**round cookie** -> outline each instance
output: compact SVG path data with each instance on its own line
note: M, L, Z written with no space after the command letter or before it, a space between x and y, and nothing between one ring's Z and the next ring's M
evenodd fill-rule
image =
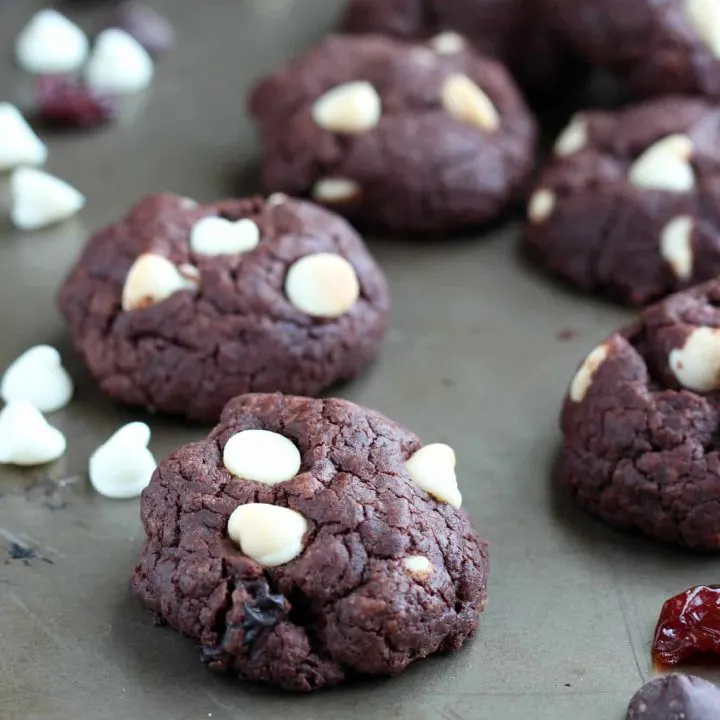
M716 552L720 551L720 458L716 434L720 419L720 280L715 280L670 297L642 311L638 323L609 337L587 356L571 383L562 412L561 425L563 441L559 478L580 505L612 525L638 529L655 539Z
M496 218L519 195L532 169L537 127L504 67L462 48L452 53L439 52L430 45L415 45L380 36L330 36L317 47L256 86L249 97L249 110L259 125L264 151L262 174L265 189L300 196L308 195L362 226L419 233L438 233L468 229Z
M132 579L133 592L163 621L201 643L202 657L212 668L295 691L309 691L364 675L393 675L432 653L457 649L474 633L485 604L488 567L487 548L461 510L452 450L446 445L422 445L416 436L379 414L340 399L319 400L257 393L236 398L224 410L219 424L205 440L182 447L160 464L142 498L142 517L147 537Z
M589 111L577 114L556 141L554 157L543 171L529 200L525 242L531 258L555 275L586 291L603 294L628 304L641 305L720 273L720 216L716 209L720 200L717 168L720 161L720 108L700 99L672 97L645 102L618 112Z
M102 389L116 401L214 423L225 403L240 392L277 391L314 396L339 381L353 378L377 353L388 324L389 294L384 276L357 234L340 217L309 203L280 196L234 200L204 205L166 193L141 200L122 220L93 236L60 291L58 303L67 321L76 348Z
M720 7L715 0L601 0L540 0L542 14L546 21L560 33L575 51L595 66L613 72L625 86L637 95L645 97L675 93L720 96Z

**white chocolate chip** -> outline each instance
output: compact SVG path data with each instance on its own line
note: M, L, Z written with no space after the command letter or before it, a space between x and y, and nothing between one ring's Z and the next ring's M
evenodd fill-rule
M294 307L302 312L314 317L336 318L349 311L357 301L360 295L360 287L357 275L352 265L343 256L323 252L306 256L295 262L288 271L285 283L285 293Z
M528 218L534 224L540 224L546 221L552 214L554 210L556 202L556 196L553 191L546 189L539 189L532 194L528 206Z
M147 253L138 257L128 273L122 293L122 310L127 311L139 309L158 303L183 290L196 290L199 281L197 269L192 266L184 265L179 269L165 258L157 254Z
M303 549L303 537L307 530L307 521L301 514L288 508L260 503L252 503L238 506L228 520L228 535L240 548L243 553L263 566L273 567L285 564L300 555Z
M226 468L235 476L241 479L254 481L272 486L294 478L300 470L301 458L299 450L291 440L280 434L262 429L248 429L233 435L226 443L223 453L223 461Z
M570 399L574 402L579 403L584 399L589 389L595 375L598 369L608 357L609 353L609 349L606 344L602 344L590 352L575 375L571 383L569 393Z
M441 102L446 111L458 121L469 124L490 132L497 130L500 124L500 119L497 109L485 92L467 76L462 74L453 74L444 82L441 92Z
M703 326L694 329L687 338L683 347L672 350L669 356L669 364L679 383L685 388L700 392L705 392L720 389L720 329Z
M256 223L249 219L245 218L235 221L231 221L221 217L212 216L200 219L192 228L190 234L190 247L194 253L211 256L240 254L249 252L258 246L260 239L260 231Z
M85 204L85 197L68 183L43 171L34 168L20 167L13 172L10 183L12 201L11 218L16 227L23 230L35 230L65 220L78 212Z
M458 487L455 469L456 460L454 451L448 445L437 443L424 446L413 454L406 463L406 468L411 478L416 485L433 496L438 500L449 504L456 508L461 507L462 497Z
M11 104L2 102L0 106L0 171L11 169L19 165L27 165L40 166L45 164L47 157L47 148L25 120L17 108Z
M0 464L10 464L22 466L42 465L56 460L64 454L67 446L64 435L48 423L38 409L25 400L15 400L8 403L0 413Z
M581 150L586 146L588 138L588 132L587 121L582 114L576 114L568 125L560 134L557 138L554 147L555 154L561 157L565 157L573 154Z
M58 12L46 8L35 15L17 37L15 47L15 55L18 65L27 72L39 74L71 73L77 71L86 60L89 44L87 37L80 28Z
M122 427L92 454L89 461L89 475L92 486L99 493L112 499L125 499L139 496L143 490L148 485L157 466L155 459L148 447L151 436L150 428L143 422L132 422Z
M317 201L329 204L346 202L354 199L360 195L361 189L358 183L352 180L344 178L326 178L318 181L314 186L312 192L313 199Z
M419 555L413 555L404 558L403 563L405 569L412 578L419 581L426 581L433 573L434 569L432 563L427 557Z
M288 200L288 196L283 193L277 192L269 195L265 203L270 206L278 205L282 204Z
M109 28L99 34L85 72L88 84L97 90L119 94L134 93L141 91L150 86L154 73L154 66L152 58L142 45L126 32L118 28Z
M73 382L62 364L59 353L52 347L45 345L39 345L28 350L18 357L8 368L2 377L0 384L0 395L5 402L11 402L15 400L26 400L42 412L49 413L65 407L69 402L73 393Z
M680 134L673 134L658 141L645 150L629 169L629 180L631 184L639 188L663 190L678 193L690 191L695 187L695 178L693 170L689 162L693 152L693 143L687 136Z
M684 0L686 14L691 24L714 57L720 58L720 4L715 0Z
M375 127L380 121L382 110L380 97L375 89L368 81L356 81L343 84L335 87L328 91L315 101L312 108L312 115L315 122L324 129L332 132L352 134L357 134L365 132Z
M670 221L663 229L660 236L660 253L664 260L669 264L677 278L685 281L691 278L693 266L693 252L691 239L694 225L693 217L687 216L678 216Z
M446 31L438 34L430 39L429 43L438 55L449 55L458 53L464 50L466 46L464 38L457 33L450 31Z

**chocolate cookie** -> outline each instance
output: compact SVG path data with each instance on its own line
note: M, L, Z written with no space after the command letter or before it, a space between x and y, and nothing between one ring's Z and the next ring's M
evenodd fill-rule
M525 240L531 257L559 277L584 290L609 296L625 303L641 305L720 273L720 185L717 181L720 162L720 108L702 100L673 97L646 102L618 112L580 112L557 139L554 158L541 175L529 204Z
M225 402L239 393L250 391L278 391L316 395L338 381L355 377L376 354L387 327L389 302L386 280L359 237L344 220L311 204L281 196L225 201L205 206L167 193L149 197L137 204L124 219L94 235L60 291L59 304L72 334L75 347L104 391L114 400L203 421L216 421Z
M519 194L532 168L536 136L535 124L506 70L495 61L484 59L465 48L437 49L430 45L414 45L381 36L332 36L273 76L259 82L249 98L249 110L259 124L264 147L263 180L266 190L308 195L362 225L398 231L438 233L471 228L497 217Z
M636 528L653 538L701 549L720 551L720 459L716 433L720 420L720 278L675 295L642 311L639 322L609 337L589 354L572 381L562 412L563 447L558 476L579 504L613 525Z
M461 510L452 450L446 445L422 445L415 435L377 413L345 401L258 394L235 398L224 410L219 424L205 440L182 447L160 465L142 499L142 516L147 538L132 580L133 591L163 621L201 643L203 658L212 668L292 690L308 691L363 675L393 675L430 654L459 648L475 631L485 603L488 566L487 548Z
M632 698L629 705L626 720L716 720L720 715L720 690L713 684L700 678L676 673L667 676L655 678L644 685Z
M580 55L596 66L611 71L632 91L639 96L662 95L672 93L720 96L720 8L715 0L610 0L539 0L545 20L565 38Z

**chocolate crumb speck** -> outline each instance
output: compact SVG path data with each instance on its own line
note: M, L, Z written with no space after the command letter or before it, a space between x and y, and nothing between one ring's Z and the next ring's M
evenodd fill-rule
M577 331L570 328L565 328L557 332L556 337L559 341L570 341L578 337L579 333Z

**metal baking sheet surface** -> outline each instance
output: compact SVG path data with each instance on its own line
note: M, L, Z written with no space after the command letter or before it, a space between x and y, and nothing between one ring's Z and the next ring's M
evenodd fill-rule
M390 278L393 296L392 328L379 361L357 382L339 390L343 396L379 410L416 431L426 441L449 441L456 450L465 505L479 531L492 542L489 603L476 638L461 652L416 663L401 678L369 681L300 698L212 674L200 662L195 642L155 626L128 591L128 579L142 539L137 501L110 501L92 492L86 476L87 457L119 424L134 419L149 420L154 432L152 449L160 459L177 446L202 436L206 430L116 407L101 395L73 355L53 301L58 285L90 232L119 217L143 194L168 189L202 200L251 192L256 186L257 140L243 107L244 93L257 77L309 46L337 21L339 0L161 0L155 5L177 25L178 42L158 65L156 83L123 123L91 134L51 136L48 168L87 193L87 208L75 219L38 233L16 233L3 218L0 228L0 367L31 345L50 342L61 349L78 384L73 404L52 419L69 437L69 454L52 467L25 471L0 469L0 719L5 720L255 720L382 720L619 719L632 692L650 675L649 641L663 599L691 584L718 580L720 561L669 549L607 528L574 509L553 488L549 477L558 447L557 416L561 398L580 358L630 314L564 291L525 267L517 258L518 222L476 237L432 242L373 239L369 242ZM26 103L32 82L12 65L11 50L15 36L40 3L0 1L0 100ZM90 31L99 26L104 3L76 2L63 8ZM16 557L19 546L33 548L35 557Z

